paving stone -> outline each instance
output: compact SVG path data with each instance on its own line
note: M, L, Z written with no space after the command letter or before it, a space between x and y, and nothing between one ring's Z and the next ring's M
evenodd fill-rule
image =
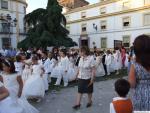
M93 106L92 107L87 109L86 107L87 101L87 95L84 95L81 104L82 104L81 109L77 111L72 109L73 104L74 105L76 97L77 91L77 87L72 87L63 89L59 91L55 91L55 90L47 95L45 97L41 103L34 103L34 105L40 112L41 113L109 113L109 107L110 103L112 100L112 98L116 96L113 85L116 80L108 80L106 81L96 82L94 86L93 102Z

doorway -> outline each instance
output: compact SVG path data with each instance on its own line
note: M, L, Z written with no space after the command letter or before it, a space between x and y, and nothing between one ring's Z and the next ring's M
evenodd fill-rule
M88 39L81 39L81 46L83 47L84 46L88 47Z

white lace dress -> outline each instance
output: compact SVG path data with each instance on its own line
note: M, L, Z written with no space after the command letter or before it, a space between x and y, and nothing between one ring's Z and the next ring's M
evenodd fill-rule
M9 96L7 100L6 98L6 101L1 105L0 106L2 106L3 109L0 109L1 112L0 113L39 113L38 110L37 110L31 105L30 105L24 96L21 96L19 99L18 97L19 83L18 85L17 79L18 75L17 74L13 74L7 75L8 74L4 74L2 75L3 79L4 87L8 89L10 97ZM8 109L9 108L11 109Z
M53 78L57 78L57 77L61 76L61 69L60 71L61 62L60 61L56 61L58 62L56 63L54 68L53 69L51 73L51 77Z
M102 62L102 57L101 56L97 56L96 59L95 68L96 66L96 76L98 77L106 75L105 74L105 73Z
M41 77L42 71L42 67L39 63L38 65L33 65L32 68L32 73L29 77L27 81L25 82L23 90L23 94L24 94L26 98L35 97L39 97L43 98L45 93L45 90L43 77Z
M28 79L31 74L31 70L29 65L25 65L25 67L22 73L23 84L24 83L28 80Z
M12 99L9 97L5 98L5 99L0 101L0 113L24 113L22 107L20 106L14 106ZM0 88L4 86L3 85L0 81Z
M114 69L117 70L121 69L122 65L121 56L121 54L119 50L116 50L116 53L112 56L114 56Z
M74 63L74 59L73 58L69 58L69 67L67 72L67 76L69 81L70 82L74 80L75 80L75 78L77 74L77 68Z

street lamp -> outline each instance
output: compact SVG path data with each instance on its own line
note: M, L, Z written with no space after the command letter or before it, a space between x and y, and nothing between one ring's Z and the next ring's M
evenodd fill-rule
M97 26L94 22L93 24L93 28L97 31Z

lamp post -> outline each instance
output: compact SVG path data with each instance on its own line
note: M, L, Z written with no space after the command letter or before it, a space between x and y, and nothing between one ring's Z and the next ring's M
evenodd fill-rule
M93 28L97 31L97 26L94 22L93 24Z

